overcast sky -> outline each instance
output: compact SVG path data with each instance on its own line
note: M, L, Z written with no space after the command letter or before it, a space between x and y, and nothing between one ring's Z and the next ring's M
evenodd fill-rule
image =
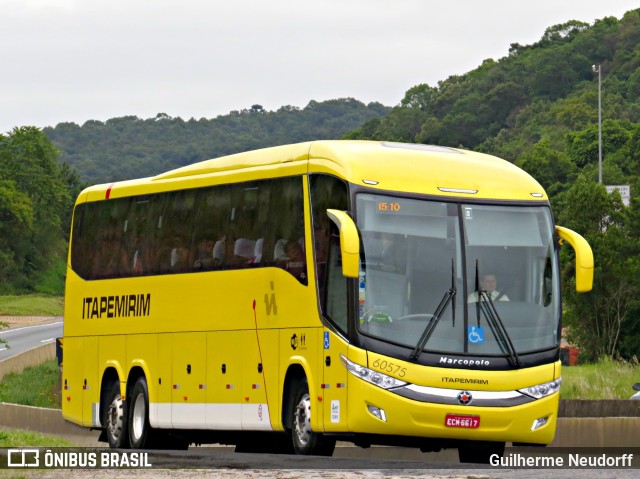
M609 16L621 18L625 12L640 7L640 2L628 0L169 0L0 0L0 134L20 125L50 126L69 121L81 124L90 119L101 120L128 115L149 118L160 112L185 118L209 118L258 104L271 111L285 105L304 107L309 101L351 97L366 102L377 101L390 106L398 104L407 89L422 82L434 85L451 75L468 72L487 58L499 59L507 55L510 43L531 44L540 39L547 27L571 20L589 22Z

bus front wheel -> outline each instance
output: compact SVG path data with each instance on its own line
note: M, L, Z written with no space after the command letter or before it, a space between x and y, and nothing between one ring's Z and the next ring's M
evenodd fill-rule
M302 455L311 455L332 456L335 446L335 439L328 438L322 434L313 432L310 425L311 419L311 401L309 393L307 381L303 380L299 385L295 398L292 420L292 438L294 453Z
M147 445L149 435L148 402L148 389L146 381L144 377L139 377L135 384L130 399L130 404L128 420L129 428L129 441L132 448L141 449Z
M120 381L115 381L111 387L107 398L104 424L106 429L108 443L111 448L128 448L127 433L127 405L126 400L123 400L120 393Z

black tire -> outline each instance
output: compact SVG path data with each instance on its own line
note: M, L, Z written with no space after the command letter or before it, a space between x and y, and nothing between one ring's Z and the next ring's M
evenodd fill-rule
M310 425L311 414L310 397L306 379L299 383L297 389L291 414L292 414L291 423L292 427L291 431L293 448L295 454L302 455L310 455L331 456L335 448L335 439L330 438L320 433L313 432Z
M472 442L467 445L461 446L458 447L459 463L466 463L489 464L492 455L496 455L501 458L504 454L505 444L504 442Z
M132 393L129 399L128 431L129 443L132 448L138 449L149 448L150 437L149 412L148 389L145 377L139 377L133 388Z
M123 400L120 393L120 381L115 381L111 386L108 393L103 414L103 422L110 448L128 448L129 444L128 439L127 427L128 421L128 410L126 400Z

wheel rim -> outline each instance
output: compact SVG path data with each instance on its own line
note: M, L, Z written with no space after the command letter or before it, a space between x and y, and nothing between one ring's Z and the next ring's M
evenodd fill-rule
M144 430L146 415L146 406L143 394L139 394L136 398L133 407L132 422L131 426L133 435L136 441L142 437Z
M123 408L123 402L120 395L116 395L109 407L108 412L108 422L107 426L112 437L117 440L120 436L123 426L123 416L122 412Z
M310 424L310 407L311 403L309 394L304 394L297 405L295 413L295 431L299 442L302 446L306 446L309 442L312 432Z

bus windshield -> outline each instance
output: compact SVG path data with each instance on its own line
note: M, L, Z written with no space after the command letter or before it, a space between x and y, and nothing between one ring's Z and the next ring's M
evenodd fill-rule
M521 354L557 347L560 316L559 279L551 213L546 205L534 206L471 204L423 200L359 193L356 201L358 226L362 237L362 260L359 284L359 331L380 340L414 349L414 353L427 352L503 356L513 358L516 365Z

